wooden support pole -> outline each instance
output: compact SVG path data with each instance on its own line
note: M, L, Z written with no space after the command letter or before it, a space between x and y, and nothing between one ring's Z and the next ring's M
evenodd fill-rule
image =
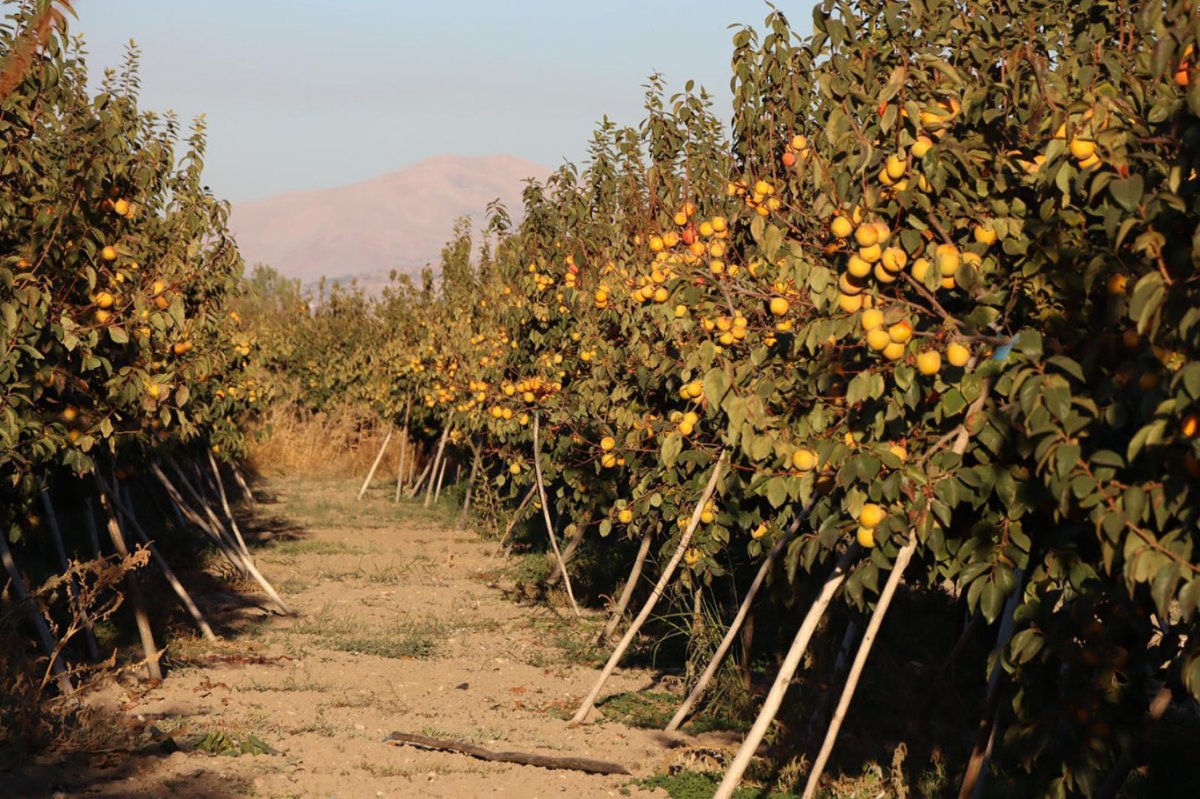
M215 523L210 525L186 504L176 488L167 477L158 464L151 464L152 472L164 487L172 500L180 509L191 523L203 532L207 533L236 568L252 576L285 615L292 615L292 610L273 587L258 570L254 564L247 561L226 541L224 532L216 521L215 516L209 511L210 521Z
M445 476L450 459L448 458L444 458L440 469L434 493L433 500L434 506L440 499L440 494L442 489Z
M389 425L388 432L357 496L357 500L361 500L365 494L382 460L393 435L393 432Z
M32 600L25 582L14 561L8 542L6 534L0 534L0 558L11 580L18 604L27 604L29 618L37 633L40 642L49 659L49 668L55 677L61 691L65 696L73 693L75 689L57 651L58 645L51 632L36 603Z
M415 498L424 485L431 471L433 464L433 460L429 459L418 477L413 480L408 490L408 494L409 498ZM413 463L413 467L415 471L416 459L414 456Z
M212 509L203 495L199 492L176 462L168 461L181 484L207 519L207 527L236 554L235 565L242 576L247 576L249 572L249 564L241 554L235 541ZM180 503L180 508L187 515L188 507ZM156 463L152 468L158 468Z
M704 693L735 640L751 608L775 561L798 531L808 512L806 508L769 552L761 565L744 598L735 617L729 626L715 653L694 687L665 728L666 731L676 731L690 714L696 703Z
M744 774L779 710L787 690L802 660L810 641L827 609L846 577L850 566L861 550L857 544L852 544L843 554L825 581L821 591L807 613L757 717L714 795L714 799L731 799Z
M217 637L201 612L166 560L161 554L137 519L132 509L127 503L122 501L118 492L119 487L115 486L110 489L112 503L120 516L124 518L130 530L148 547L152 557L163 573L168 583L197 625L206 640L216 640ZM97 475L103 487L110 488L101 476Z
M635 591L648 556L652 540L651 532L648 528L643 534L630 574L626 581L621 594L604 629L597 638L597 643L607 639L612 636L624 615Z
M432 470L430 474L424 502L424 507L429 508L433 502L434 483L441 465L445 449L446 443L451 432L452 424L452 419L448 419L442 433L437 450L431 465Z
M230 461L230 468L248 506L253 507L255 502L253 495L236 462Z
M135 574L131 572L126 575L126 582L147 666L148 675L150 679L161 681L163 677L159 661L161 654L155 643L140 585ZM110 498L98 473L93 473L99 503L106 517L108 533L117 553L123 557L128 557L129 553L122 531Z
M699 524L702 512L716 490L728 459L728 451L722 451L699 500L672 556L640 612L631 624L609 659L596 682L571 720L572 725L582 723L595 704L605 684L639 631L651 614L674 574Z
M571 582L561 553L557 544L557 540L549 510L548 498L545 489L540 461L540 414L535 412L534 416L533 439L533 454L536 482L541 502L547 532L558 567L562 573L564 586L572 609L576 616L582 615L575 599Z
M897 555L890 574L865 631L818 755L810 771L802 799L812 799L817 789L819 781L837 738L874 642L904 573L915 552L918 542L915 532L910 532L909 539Z
M406 404L405 416L401 435L399 461L397 471L397 481L394 502L399 503L405 480L406 474L406 460L408 455L409 437L410 433L409 428L409 424L411 408L411 398Z
M241 552L248 561L253 562L253 557L248 548L229 504L219 468L212 451L208 450L207 454L221 505Z

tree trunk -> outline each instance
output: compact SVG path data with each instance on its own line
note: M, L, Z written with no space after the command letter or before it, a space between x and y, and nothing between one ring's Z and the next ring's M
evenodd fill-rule
M411 406L411 399L406 404L405 416L401 436L399 462L397 472L397 482L394 503L399 503L405 480L406 472L406 461L408 453L409 443L409 425Z
M99 648L87 608L80 602L77 581L73 577L67 584L67 592L69 601L83 623L85 642L90 659L94 662L100 659ZM70 567L60 526L51 499L48 488L43 488L40 492L40 500L45 513L61 568L64 574L68 571Z
M999 718L1000 689L1003 681L1003 670L999 654L990 674L984 710L978 727L976 743L965 771L959 794L959 799L980 799L986 778L986 766L994 747ZM1016 573L1016 588L1006 603L997 637L995 650L1001 654L1012 636L1015 623L1013 615L1023 590L1024 580L1024 569L1018 569Z
M58 645L41 613L37 604L30 596L26 585L13 559L6 534L0 534L0 558L12 582L17 602L27 604L29 618L49 659L49 669L53 673L62 693L68 695L74 692L74 687L57 651Z
M535 484L528 491L513 514L492 555L493 560L498 555L512 531L519 521L520 515L536 493L537 489Z
M413 480L408 490L408 494L409 498L415 498L424 485L433 465L433 460L429 459L426 464L420 475ZM415 471L416 456L414 454L413 465Z
M150 679L161 681L163 677L159 661L161 655L156 646L139 583L135 574L131 572L126 575L126 581L145 658ZM99 503L106 517L108 532L117 553L123 557L128 557L129 553L112 503L99 474L94 472L93 477L96 485Z
M464 501L458 526L460 530L465 526L469 513L474 488L482 458L481 452L477 446L473 447L474 453L471 470L468 479L468 484L465 493Z

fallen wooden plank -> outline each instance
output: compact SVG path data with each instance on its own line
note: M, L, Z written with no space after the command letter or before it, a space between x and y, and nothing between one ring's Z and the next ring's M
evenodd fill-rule
M487 761L498 762L506 762L552 769L573 770L590 773L612 775L630 775L629 771L619 764L586 758L553 756L519 752L494 752L480 747L465 743L400 732L393 732L384 739L386 743L396 746L405 744L433 750L455 752Z

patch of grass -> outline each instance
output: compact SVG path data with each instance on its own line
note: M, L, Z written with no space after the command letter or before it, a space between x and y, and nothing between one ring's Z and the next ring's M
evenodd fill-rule
M631 727L650 729L662 729L669 721L682 701L680 697L664 692L642 691L617 693L598 702L597 706L606 717ZM706 711L695 714L683 729L692 734L714 731L746 730L749 725L746 720Z
M280 753L252 732L243 736L235 736L220 730L214 730L201 735L190 745L196 750L205 752L209 754L236 757L243 755L272 755Z
M301 538L278 541L270 546L268 553L283 556L353 554L363 552L359 548L350 546L344 542L333 540L321 540Z
M699 772L684 771L671 775L661 775L634 781L634 785L648 789L659 788L665 790L672 799L711 799L720 783L721 775ZM770 791L760 788L742 787L735 790L733 794L734 799L797 799L797 794Z
M420 621L403 623L394 628L368 633L333 636L323 639L322 644L332 649L396 659L428 659L436 653L439 642L447 637L447 631L441 623L433 618Z
M312 585L309 581L299 577L288 577L278 584L279 591L286 595L293 595L307 590Z
M632 727L652 729L661 729L668 723L680 701L679 697L663 692L623 692L606 697L597 703L597 708L601 710L606 717Z
M303 692L324 693L331 689L329 685L315 680L307 670L302 675L293 669L280 683L276 684L261 682L252 678L242 690L257 692Z
M606 661L609 653L594 643L599 626L579 620L566 621L558 618L534 620L531 626L538 632L541 639L550 643L561 653L562 661L572 664L593 667L602 666ZM531 665L541 668L557 664L547 657L545 648L537 648L529 654L527 662Z

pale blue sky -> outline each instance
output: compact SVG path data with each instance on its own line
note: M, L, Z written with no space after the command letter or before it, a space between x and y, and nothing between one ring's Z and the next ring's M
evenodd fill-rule
M731 22L760 26L769 8L760 0L463 0L433 3L392 0L77 0L73 32L85 36L93 78L120 62L125 43L133 37L142 49L142 106L151 110L175 109L184 119L205 112L211 127L206 179L217 195L234 201L256 199L283 191L339 185L379 175L433 154L513 154L550 166L582 158L591 133L603 114L628 125L639 121L645 77L657 69L677 88L691 77L715 93L721 115L727 117ZM812 0L782 0L778 4L798 30L810 30Z

